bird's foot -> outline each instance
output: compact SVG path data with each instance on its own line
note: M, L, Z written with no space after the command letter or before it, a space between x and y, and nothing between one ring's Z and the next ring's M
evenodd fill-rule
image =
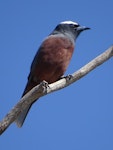
M68 75L64 77L66 80L67 81L71 80L73 77L72 75Z
M70 80L74 77L71 75L66 75L68 76L63 76L59 78L61 79L65 78L67 82L68 81Z
M43 79L42 83L44 87L48 88L49 86L48 82L44 80Z
M44 80L39 84L43 87L44 91L43 92L47 91L47 88L50 88L48 82Z

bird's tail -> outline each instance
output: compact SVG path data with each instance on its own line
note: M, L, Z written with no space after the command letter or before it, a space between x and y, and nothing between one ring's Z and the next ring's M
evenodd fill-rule
M15 122L19 128L22 127L23 124L25 120L30 109L32 105L31 103L25 110L24 108L24 112L23 110L17 118L16 118Z
M28 107L23 110L16 119L15 122L16 123L18 127L22 127L22 126L24 122L31 107L34 102L30 104L29 103ZM28 82L23 93L22 97L28 92L35 86L37 86L32 82Z

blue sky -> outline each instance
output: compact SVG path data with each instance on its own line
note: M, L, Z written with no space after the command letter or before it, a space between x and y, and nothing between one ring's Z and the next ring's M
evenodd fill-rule
M113 0L98 0L92 1L86 0L82 1L70 0L69 1L61 0L54 1L50 0L45 1L41 0L23 0L14 0L0 0L0 68L1 72L0 77L0 119L2 119L11 108L17 103L20 98L25 86L29 72L30 65L35 54L42 41L55 27L59 22L67 20L75 21L82 25L88 26L92 30L84 31L77 40L76 47L73 57L66 73L66 74L70 74L81 67L100 54L113 44ZM113 75L113 59L111 59L72 85L64 89L48 95L42 98L34 104L29 114L23 127L19 129L13 123L0 138L0 144L1 150L5 150L10 149L15 150L21 150L25 149L29 150L33 149L34 150L40 149L41 150L70 150L107 150L105 149L113 150Z

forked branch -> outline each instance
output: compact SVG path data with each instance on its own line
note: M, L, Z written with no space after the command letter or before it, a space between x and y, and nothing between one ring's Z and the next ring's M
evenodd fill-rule
M8 127L11 123L15 121L15 120L22 110L23 110L31 103L37 99L45 95L50 93L61 89L68 86L73 83L75 82L84 76L97 67L109 59L113 56L113 46L110 47L110 48L105 51L105 52L98 56L87 64L77 71L73 73L70 77L65 77L56 82L53 83L48 86L46 82L43 82L38 85L35 87L30 91L22 98L21 99L4 118L0 123L0 134L2 134Z

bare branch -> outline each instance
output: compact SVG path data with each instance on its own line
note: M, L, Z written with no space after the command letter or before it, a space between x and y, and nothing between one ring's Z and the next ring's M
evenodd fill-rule
M8 127L11 123L15 121L15 120L22 110L24 110L29 104L33 102L37 99L45 95L50 93L61 89L68 86L73 83L75 82L84 76L97 67L109 59L113 56L113 46L112 46L103 53L91 61L83 67L77 71L72 74L70 78L67 77L63 78L56 82L51 84L48 86L46 82L43 82L35 87L24 96L16 105L4 118L0 123L0 134L2 134Z

